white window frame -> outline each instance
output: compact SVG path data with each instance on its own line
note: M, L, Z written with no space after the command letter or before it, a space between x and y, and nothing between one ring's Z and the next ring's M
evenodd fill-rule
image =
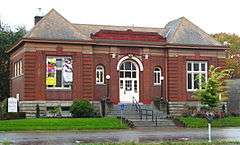
M104 84L105 77L104 68L102 65L97 65L96 68L96 76L95 74L96 78L96 84L100 85L103 84ZM98 76L99 74L99 79L98 80ZM101 76L102 78L101 80L100 78Z
M62 90L71 90L72 89L72 85L70 85L67 87L64 86L63 82L64 82L63 78L63 74L61 79L62 84L61 87L55 87L57 86L52 87L48 87L46 84L46 88L49 90L59 90L57 89ZM71 58L72 61L72 57L70 56L47 56L46 59L46 77L48 72L47 71L48 59L51 58L56 58L56 61L58 59L62 59L62 63L64 60L64 58ZM56 70L63 70L63 66L62 68L57 68L56 66Z
M22 60L23 59L19 60L18 61L14 63L14 75L12 76L17 77L23 75L23 67Z
M161 81L163 80L162 71L161 73L161 68L159 67L155 67L154 70L154 85L161 85ZM157 69L159 70L156 70ZM155 80L156 80L156 81L155 82Z
M187 61L186 64L186 87L188 92L193 92L199 89L195 88L194 87L194 74L201 75L199 74L204 74L205 76L205 80L207 80L208 76L208 62L206 61ZM191 78L192 80L191 79L192 86L189 90L188 85L188 74L191 74ZM198 63L199 66L198 71L194 71L194 63ZM202 63L205 64L205 71L202 71L201 65ZM199 82L199 86L200 88L202 81L200 76ZM188 64L191 63L191 70L188 70Z
M19 63L19 74L22 75L23 75L23 69L22 66L23 68L22 61L23 60L20 60Z

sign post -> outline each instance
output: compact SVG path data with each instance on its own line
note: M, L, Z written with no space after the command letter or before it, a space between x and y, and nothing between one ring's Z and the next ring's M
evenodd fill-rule
M211 128L211 123L213 120L213 114L212 113L208 113L207 112L206 117L208 121L208 142L211 143L212 142L211 133L212 135Z
M18 108L17 110L18 106L18 100L16 98L12 97L8 98L8 112L18 112Z
M125 108L125 105L123 104L120 105L121 118L121 125L123 125L123 112Z
M211 143L212 142L211 137L211 123L208 123L208 133L209 137L207 138L209 138L208 142Z

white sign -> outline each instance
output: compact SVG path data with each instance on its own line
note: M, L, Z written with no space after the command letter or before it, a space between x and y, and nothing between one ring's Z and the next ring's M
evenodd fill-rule
M16 98L12 97L10 98L8 98L8 112L17 112L17 103L18 105L17 101L18 102Z

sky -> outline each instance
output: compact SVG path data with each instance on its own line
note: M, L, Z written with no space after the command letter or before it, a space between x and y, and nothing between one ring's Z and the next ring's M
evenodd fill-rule
M38 14L38 8L42 9L41 13L45 14L53 8L57 11L72 23L89 24L125 25L132 26L163 27L170 21L178 18L184 16L198 26L210 34L223 32L230 33L234 33L240 36L240 1L238 0L0 0L0 21L13 27L24 26L29 30L33 27L34 23L33 17Z

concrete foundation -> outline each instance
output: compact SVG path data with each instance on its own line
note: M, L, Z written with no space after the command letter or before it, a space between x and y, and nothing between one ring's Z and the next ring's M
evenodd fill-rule
M40 111L40 116L45 117L43 116L49 117L54 115L49 112L49 108L53 107L58 106L61 108L61 115L64 117L70 117L71 115L70 110L69 112L69 107L72 105L73 101L21 101L20 100L19 105L20 112L25 112L27 117L35 117L36 115L36 107L38 103ZM95 111L98 113L100 113L100 102L91 102L94 107Z

